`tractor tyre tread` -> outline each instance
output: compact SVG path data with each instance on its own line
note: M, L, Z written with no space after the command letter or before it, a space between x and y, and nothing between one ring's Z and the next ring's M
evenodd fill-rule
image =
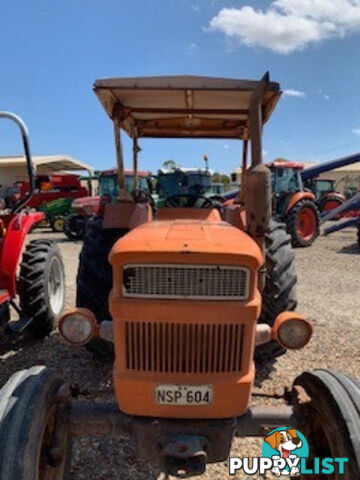
M111 320L111 315L108 306L108 299L112 286L112 269L108 260L108 256L112 247L117 240L127 232L127 230L121 229L102 229L102 217L92 217L88 222L82 250L79 259L79 265L77 277L77 292L76 303L77 307L84 307L90 309L95 315L99 323L105 320ZM99 358L105 361L112 361L114 354L113 344L100 338L96 338L86 345L86 348Z
M43 337L50 333L54 328L58 317L63 311L65 304L65 287L64 264L57 244L51 240L38 239L30 242L26 245L22 258L20 267L19 284L19 291L20 307L24 314L34 320L28 328L35 336ZM63 293L62 307L57 313L52 310L49 297L48 287L50 259L56 256L62 271Z
M38 480L38 451L49 411L54 407L60 387L63 385L63 380L51 370L44 366L35 366L14 373L0 391L0 478L12 480ZM71 440L65 432L64 443L64 458L56 473L51 478L55 480L60 480L68 478L70 463L70 454Z
M324 208L327 202L332 201L333 201L339 204L337 205L339 206L343 204L345 200L340 197L336 195L334 195L330 194L325 197L321 199L320 200L318 203L318 207L320 211L320 212L324 212Z
M266 265L266 278L265 285L262 295L262 310L258 323L265 323L271 326L273 325L277 316L284 311L291 311L295 309L297 305L296 287L297 281L297 277L295 267L295 256L291 246L291 239L286 230L286 225L273 219L270 222L270 228L265 237ZM283 354L286 351L278 342L272 341L256 347L255 354L255 358L259 364L263 364Z
M320 215L319 210L313 201L309 199L303 199L298 202L294 207L292 207L286 218L287 232L291 235L292 243L293 247L309 247L316 239L320 233ZM316 216L317 224L313 236L309 239L305 239L301 237L297 231L296 224L300 211L305 207L311 208Z
M328 442L334 441L330 446L332 457L345 457L349 458L349 462L347 472L344 476L338 477L344 480L352 480L356 478L360 478L360 382L351 378L343 373L331 370L320 369L310 372L304 372L294 380L294 384L303 388L310 399L310 405L320 419L325 429L328 433ZM335 437L332 432L336 432Z

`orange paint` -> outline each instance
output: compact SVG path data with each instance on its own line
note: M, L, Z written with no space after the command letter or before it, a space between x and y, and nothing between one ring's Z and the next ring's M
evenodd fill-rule
M290 201L286 209L286 214L301 200L305 199L309 199L315 201L315 196L313 193L309 192L297 192L292 196Z
M253 360L256 322L261 311L261 296L258 290L257 279L258 270L263 263L262 253L256 243L242 231L220 220L217 211L188 209L187 214L178 209L167 209L160 214L161 219L145 223L131 231L114 245L109 258L114 271L113 288L109 301L114 324L114 337L116 357L114 368L114 380L115 390L120 409L129 414L148 416L176 418L225 418L243 414L247 407L255 375ZM122 288L122 270L124 265L133 264L223 265L247 267L250 271L250 284L249 295L246 301L223 300L124 298ZM191 406L158 405L155 401L155 389L157 384L213 385L213 401L211 405ZM134 364L143 368L133 368Z

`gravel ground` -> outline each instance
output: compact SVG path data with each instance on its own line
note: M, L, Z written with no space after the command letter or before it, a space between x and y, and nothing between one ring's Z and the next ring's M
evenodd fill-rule
M299 281L298 291L299 303L298 311L314 320L314 336L309 346L302 351L292 352L280 358L269 378L263 379L260 371L258 391L266 392L281 391L286 384L290 386L295 376L305 369L324 368L334 368L359 378L360 356L359 326L360 322L360 302L358 276L360 269L360 256L355 243L355 230L348 229L328 237L321 237L310 249L296 249L297 268ZM45 340L34 343L16 351L0 350L0 386L16 370L38 364L45 364L59 370L64 378L78 384L85 389L108 389L110 397L111 368L94 360L90 354L83 349L73 349L61 343L55 334ZM154 480L160 477L154 467L135 458L133 445L127 441L111 439L96 439L84 438L74 441L72 465L72 480ZM44 236L58 241L66 265L67 297L67 306L73 306L75 298L75 280L81 243L69 242L60 234L54 234L45 230L41 233L31 234L30 239ZM260 456L261 440L253 439L234 440L232 454L236 456ZM209 479L216 480L228 478L226 461L226 463L208 466L206 474L197 478L203 480ZM240 480L247 478L239 475ZM261 477L250 477L254 480Z

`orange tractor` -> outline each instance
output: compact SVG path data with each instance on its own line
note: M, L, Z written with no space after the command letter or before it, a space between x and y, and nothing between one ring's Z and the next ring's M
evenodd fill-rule
M300 429L310 444L310 459L347 458L344 473L328 478L350 480L360 479L360 454L359 383L337 372L319 370L300 374L277 406L252 405L251 398L255 377L254 355L258 352L265 363L278 353L273 345L286 349L302 349L310 340L313 330L309 321L296 312L294 256L284 226L271 219L270 171L262 163L262 130L281 95L279 84L270 81L267 73L261 81L184 76L110 79L96 81L93 89L113 122L118 168L119 197L116 203L106 205L104 215L90 220L81 255L78 276L77 308L66 313L59 322L59 332L63 339L75 346L86 345L99 354L115 354L113 376L116 403L95 401L96 392L86 391L87 401L75 397L76 392L58 374L41 365L15 373L0 391L0 478L8 480L64 479L71 463L71 436L133 436L139 456L158 463L165 473L183 478L203 473L207 463L224 461L228 458L233 436L264 436L277 427ZM139 138L228 138L243 140L243 164L247 164L249 141L251 146L251 159L236 203L227 208L223 219L208 197L183 195L166 199L164 208L154 214L147 198L130 195L125 188L121 130L125 130L133 140L133 168L137 185Z
M316 201L315 194L311 191L305 189L302 178L303 164L295 162L276 161L270 164L273 199L273 211L275 216L280 220L286 223L288 232L291 236L293 246L300 247L308 247L313 243L320 233L320 213Z

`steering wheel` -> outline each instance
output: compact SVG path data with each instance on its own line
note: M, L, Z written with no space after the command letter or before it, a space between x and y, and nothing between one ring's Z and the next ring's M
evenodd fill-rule
M196 208L207 209L213 207L213 203L211 199L203 196L198 195L182 194L177 195L173 195L166 198L164 202L164 206L170 208Z

